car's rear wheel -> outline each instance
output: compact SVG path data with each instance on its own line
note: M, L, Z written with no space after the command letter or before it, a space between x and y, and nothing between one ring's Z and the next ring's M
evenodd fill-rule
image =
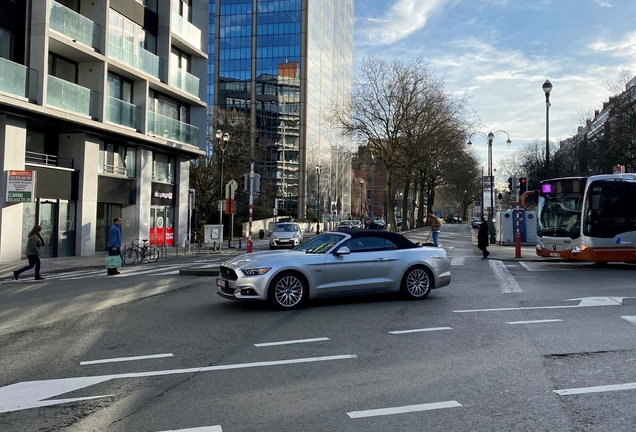
M408 269L402 278L401 289L403 294L410 299L422 299L428 296L432 288L434 279L430 270L422 266L415 266Z
M276 308L282 310L289 310L297 308L304 302L308 295L308 285L304 278L298 274L294 273L283 273L275 278L271 283L268 292L268 301Z

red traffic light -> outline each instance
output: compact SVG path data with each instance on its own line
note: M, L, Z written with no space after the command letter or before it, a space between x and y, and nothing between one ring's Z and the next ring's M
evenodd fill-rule
M519 193L524 193L527 189L527 178L522 177L522 178L519 179Z

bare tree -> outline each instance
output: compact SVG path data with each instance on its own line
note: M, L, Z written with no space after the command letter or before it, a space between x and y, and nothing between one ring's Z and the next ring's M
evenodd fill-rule
M634 76L630 69L622 69L617 75L614 81L608 81L606 84L606 89L611 92L611 94L615 96L623 93L626 89L626 85Z

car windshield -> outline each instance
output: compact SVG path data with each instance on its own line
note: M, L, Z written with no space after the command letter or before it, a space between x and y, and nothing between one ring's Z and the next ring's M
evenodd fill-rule
M295 224L279 224L275 226L274 231L275 232L293 232L298 231L298 226Z
M324 254L330 249L337 243L344 239L344 236L332 233L327 233L315 237L307 242L296 247L295 250L302 251L313 254Z

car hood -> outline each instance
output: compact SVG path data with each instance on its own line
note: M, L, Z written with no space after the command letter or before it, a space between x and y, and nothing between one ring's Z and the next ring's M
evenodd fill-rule
M227 266L235 266L241 268L256 268L277 261L290 259L299 259L309 256L303 251L298 251L290 250L292 251L268 252L258 252L241 255L227 261L222 265Z

